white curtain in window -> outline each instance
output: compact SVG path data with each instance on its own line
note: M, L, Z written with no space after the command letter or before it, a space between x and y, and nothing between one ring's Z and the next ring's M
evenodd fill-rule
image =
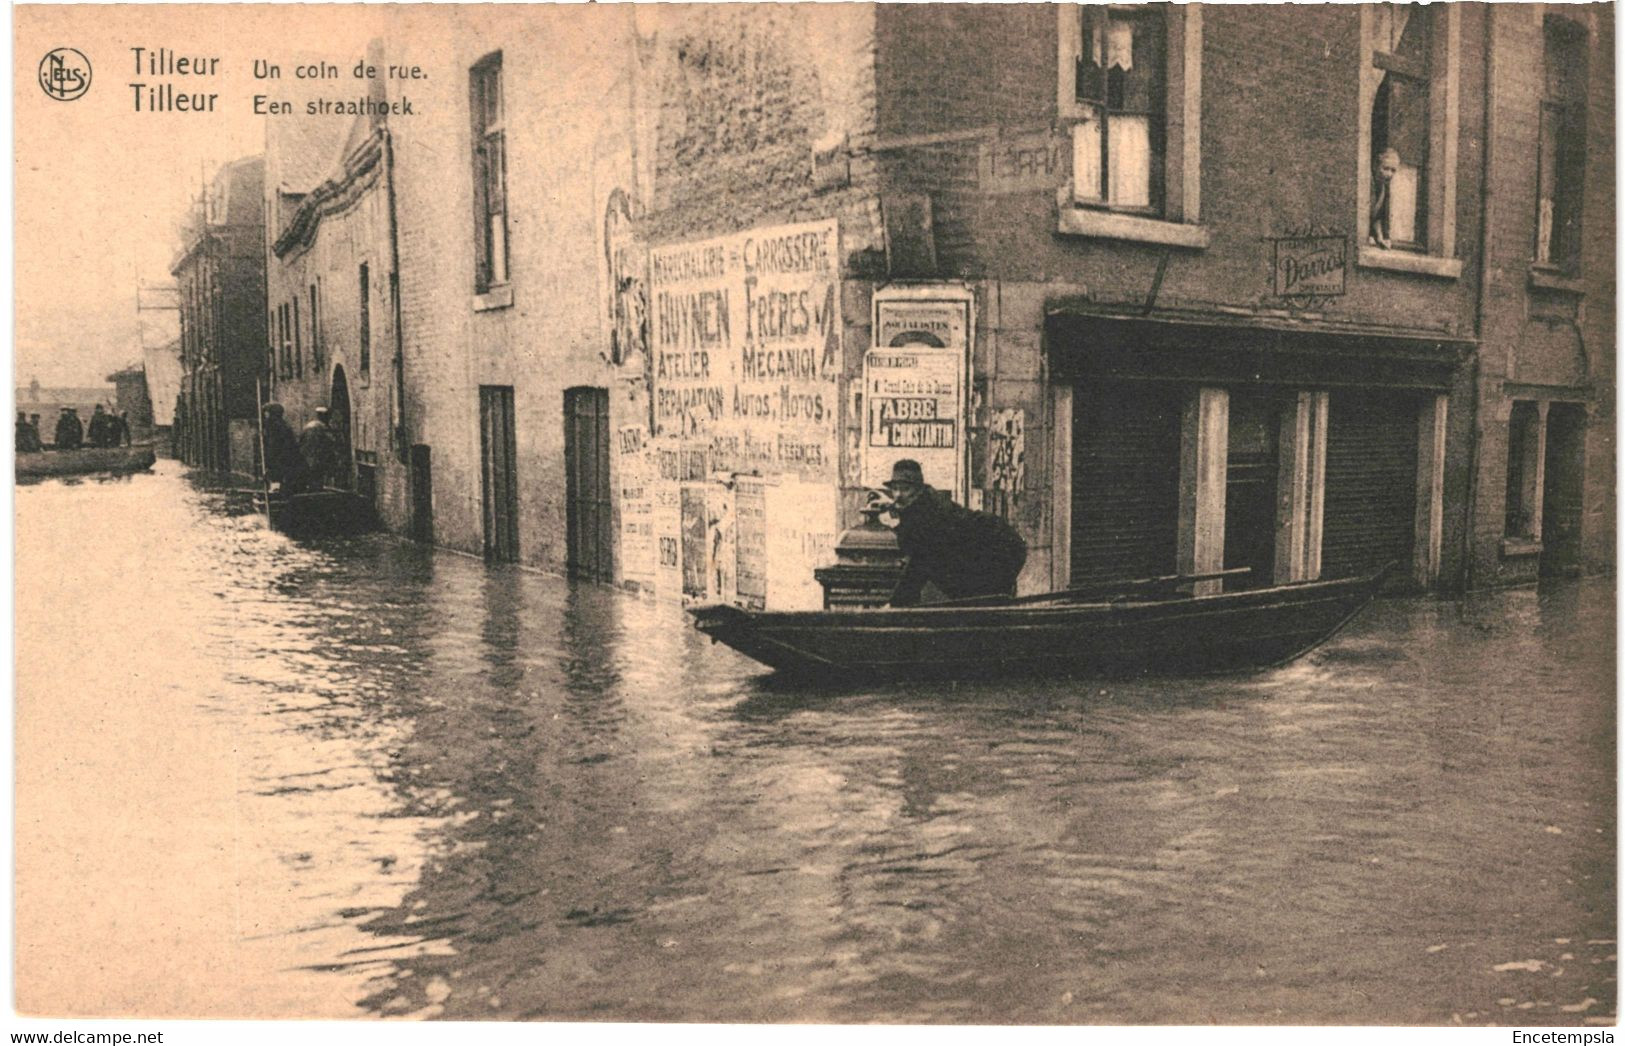
M1114 114L1108 128L1109 180L1109 201L1117 206L1148 207L1151 203L1150 186L1151 150L1149 118L1145 116L1130 116Z
M1389 186L1389 237L1392 242L1415 243L1417 238L1417 212L1419 177L1418 167L1401 163Z
M1102 196L1100 125L1096 114L1091 112L1086 118L1072 127L1073 154L1073 174L1074 198L1080 201L1099 202Z

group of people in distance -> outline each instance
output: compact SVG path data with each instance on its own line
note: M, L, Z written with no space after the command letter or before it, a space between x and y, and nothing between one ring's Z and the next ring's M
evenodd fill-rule
M266 480L283 493L290 494L321 490L335 479L340 457L339 439L330 423L330 410L326 407L317 407L313 418L297 436L286 419L283 405L273 402L264 405L262 412L262 436Z
M53 445L44 445L40 430L40 415L18 412L15 424L15 448L18 453L43 451L47 449L74 450L86 445L101 448L131 444L131 431L126 413L114 414L97 403L87 428L77 414L77 407L62 406L55 428Z

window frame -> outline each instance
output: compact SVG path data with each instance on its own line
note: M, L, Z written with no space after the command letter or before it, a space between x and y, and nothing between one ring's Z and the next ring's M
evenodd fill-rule
M1369 242L1373 178L1373 106L1386 69L1381 65L1388 57L1386 41L1378 41L1377 5L1363 4L1359 6L1361 35L1356 170L1356 258L1358 266L1453 279L1461 277L1463 263L1456 255L1457 168L1460 121L1461 15L1460 4L1431 4L1432 17L1428 85L1428 155L1426 187L1427 241L1420 249L1383 248Z
M1543 9L1541 21L1542 71L1536 142L1536 182L1534 226L1533 267L1542 272L1568 277L1579 276L1581 269L1581 245L1583 240L1585 172L1588 148L1588 104L1591 33L1591 26L1566 14ZM1560 114L1553 175L1559 190L1566 189L1574 216L1570 241L1565 237L1561 254L1554 257L1553 247L1558 243L1557 205L1560 197L1554 193L1552 226L1545 258L1541 253L1541 208L1545 200L1546 127L1550 111ZM1555 97L1548 93L1554 35L1566 35L1581 68L1570 97ZM1564 141L1565 126L1578 140ZM1570 178L1563 177L1567 165Z
M506 160L505 85L503 77L503 52L497 51L485 56L471 66L469 72L470 148L473 184L475 273L474 290L476 295L484 295L511 283L511 228L509 204L511 197L506 182ZM494 244L493 221L499 213L501 234L500 257ZM491 200L493 183L501 195L500 210L493 210ZM491 158L493 150L497 156L493 169Z
M371 348L371 278L369 262L361 262L358 266L358 294L359 298L358 325L359 334L358 371L362 377L370 376Z
M1201 249L1209 246L1210 232L1200 224L1203 9L1200 3L1184 4L1106 5L1057 4L1057 112L1059 132L1067 139L1066 162L1072 164L1072 128L1084 120L1089 104L1077 100L1077 69L1083 46L1083 26L1087 11L1103 6L1107 9L1147 8L1163 16L1164 67L1162 71L1161 170L1152 187L1153 208L1116 206L1107 201L1078 201L1071 171L1057 193L1058 233ZM1100 177L1109 180L1109 171L1103 166Z

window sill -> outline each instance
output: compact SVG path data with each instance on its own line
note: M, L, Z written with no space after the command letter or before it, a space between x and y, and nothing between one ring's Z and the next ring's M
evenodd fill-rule
M1203 226L1128 215L1075 206L1070 201L1070 187L1063 187L1059 207L1058 234L1131 241L1202 250L1208 247L1211 237L1209 229Z
M1462 260L1387 249L1366 245L1358 249L1357 264L1363 268L1381 269L1449 279L1459 279L1463 270Z
M1501 555L1505 558L1513 558L1533 556L1537 556L1544 550L1541 541L1528 538L1507 537L1501 541Z
M1584 296L1585 286L1581 278L1564 275L1560 271L1538 267L1530 268L1528 276L1528 286L1532 289L1551 291L1580 296Z
M511 284L503 284L491 288L485 292L474 296L472 300L472 310L478 312L489 311L513 306L513 290Z

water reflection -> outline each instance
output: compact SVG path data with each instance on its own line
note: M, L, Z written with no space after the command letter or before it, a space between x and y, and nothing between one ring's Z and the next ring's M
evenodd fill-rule
M1613 707L1612 588L1596 583L1476 596L1463 604L1404 600L1377 605L1329 647L1291 666L1258 675L1191 681L1039 681L810 691L788 685L688 628L676 608L402 545L387 538L297 544L258 529L226 492L198 491L160 475L160 495L191 506L166 586L184 594L177 611L210 637L206 659L219 685L187 689L246 738L253 768L243 801L266 861L256 881L267 939L308 938L302 976L339 979L360 1013L468 1018L767 1021L1582 1023L1613 1012Z

